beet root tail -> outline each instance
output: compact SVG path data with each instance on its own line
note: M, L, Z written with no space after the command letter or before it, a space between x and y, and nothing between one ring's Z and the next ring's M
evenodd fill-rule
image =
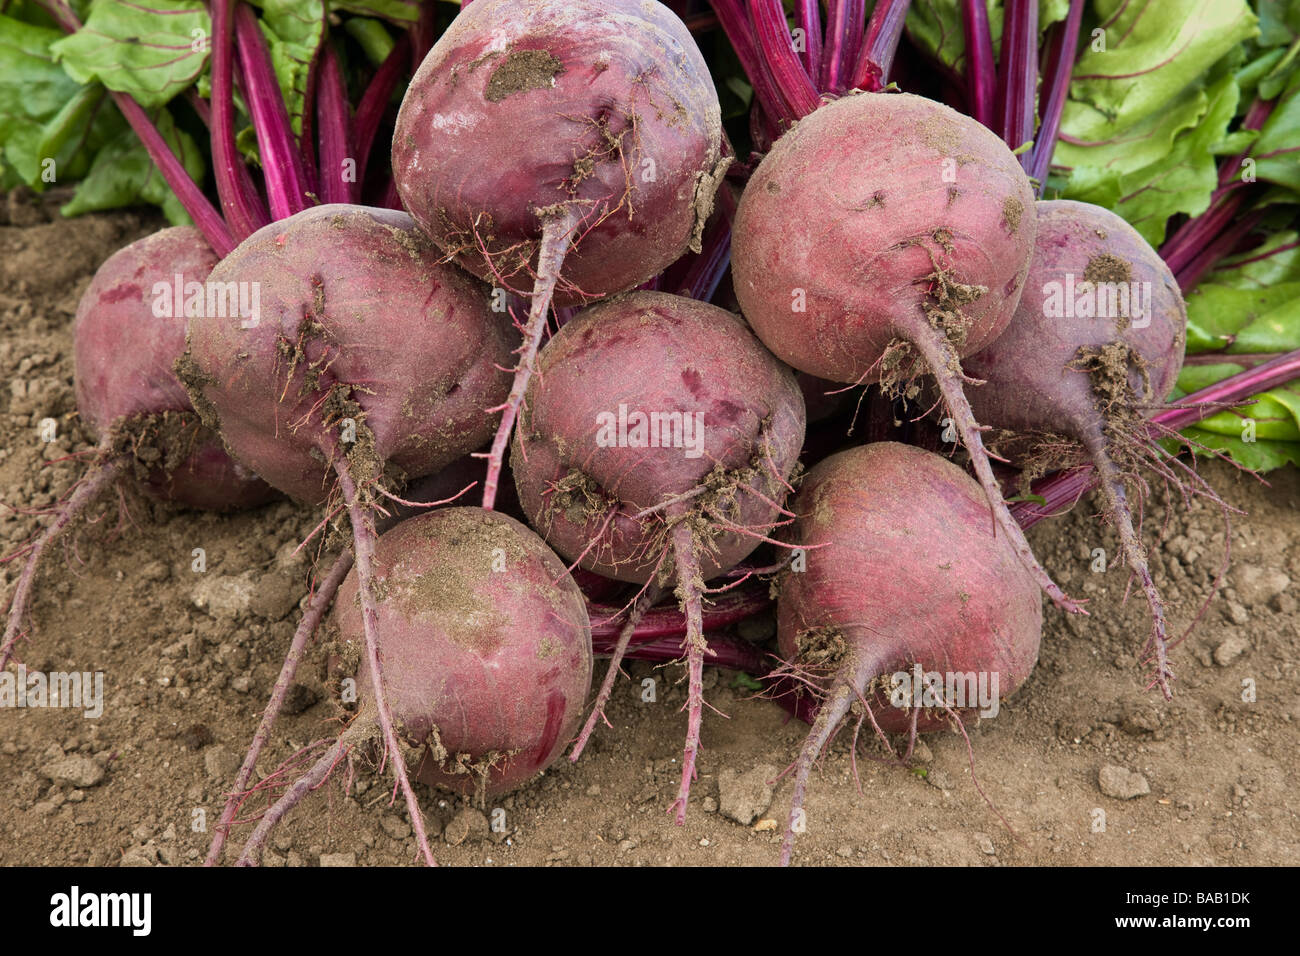
M818 709L811 729L795 765L794 786L791 802L791 808L782 844L780 866L790 865L796 835L806 828L806 816L804 809L807 787L813 767L837 729L848 714L854 701L866 698L866 688L880 669L880 660L859 656L849 671L849 664L839 671L832 694Z
M378 614L373 567L376 534L371 516L361 501L346 458L338 456L334 461L340 489L347 505L353 532L355 568L357 574L365 638L365 650L374 696L377 720L382 734L385 752L392 762L394 775L403 795L421 854L428 866L435 866L418 801L412 789L384 689L378 646Z
M703 585L694 536L687 521L679 520L672 530L672 543L678 580L677 593L687 617L687 631L683 643L687 656L688 680L688 695L686 705L688 721L679 795L668 811L675 812L675 821L678 826L684 825L690 790L696 775L696 760L699 750L703 708L703 670L704 656L708 649L702 626L702 596Z
M502 417L488 457L488 468L484 487L483 508L493 510L506 451L532 374L545 329L550 306L565 258L572 243L573 233L580 218L572 206L566 206L564 213L547 220L544 225L538 253L538 266L530 306L529 316L511 390L502 411Z
M791 802L791 807L781 847L780 866L790 865L796 835L805 829L806 819L804 808L807 787L813 767L821 754L835 729L846 716L855 697L853 689L848 684L841 684L832 697L825 701L818 711L812 727L795 765L794 789Z
M1009 511L993 472L981 435L982 428L976 421L963 389L959 357L944 334L926 325L917 329L909 339L935 377L958 436L969 454L977 478L989 501L997 527L1007 535L1022 564L1056 606L1072 613L1086 613L1081 603L1069 597L1051 578L1035 557L1023 531Z
M1173 699L1170 684L1175 678L1168 659L1167 619L1162 598L1151 574L1145 550L1133 525L1132 514L1122 476L1111 455L1104 436L1099 431L1085 437L1085 443L1099 478L1099 486L1106 508L1120 538L1121 553L1130 570L1137 578L1149 604L1152 617L1152 631L1143 651L1143 659L1154 664L1151 686L1158 686L1166 700Z
M612 695L612 691L631 640L644 615L658 600L661 594L661 588L651 582L639 595L619 635L618 642L610 659L609 666L589 716L569 756L570 762L576 762L581 755L598 721L604 718L604 709Z
M205 866L215 866L219 860L242 798L252 777L257 761L283 706L307 645L342 582L353 565L353 556L345 551L336 561L313 595L292 640L266 709L229 795L204 863Z
M16 645L23 634L23 623L27 618L36 577L42 557L51 544L61 536L71 521L98 497L123 471L125 463L122 459L105 458L101 456L94 468L81 482L56 514L54 521L39 535L28 554L14 591L3 636L0 640L0 670L4 669L12 659Z
M323 784L339 761L344 757L350 745L345 732L309 770L301 776L261 818L242 850L236 866L249 867L258 865L267 840L275 825L309 793Z

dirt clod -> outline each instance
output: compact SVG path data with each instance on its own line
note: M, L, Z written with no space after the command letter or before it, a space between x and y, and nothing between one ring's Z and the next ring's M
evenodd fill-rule
M1220 643L1214 650L1213 658L1216 664L1222 667L1227 667L1233 663L1250 649L1250 644L1247 639L1239 635L1233 635Z
M747 826L766 811L772 802L773 790L769 781L779 773L779 769L772 765L762 764L743 772L727 769L720 772L718 778L719 799L718 804L720 813L743 826Z
M1150 786L1145 776L1118 765L1108 764L1101 768L1098 775L1099 786L1102 793L1112 798L1126 800L1133 799L1150 793Z
M445 841L452 846L459 846L469 841L476 841L487 838L491 832L487 818L479 811L471 807L465 807L458 812L447 825L443 834Z
M555 78L564 72L563 63L547 50L516 50L506 55L493 71L486 86L485 97L490 102L497 103L516 93L531 90L548 88L554 85Z
M79 788L93 787L101 783L105 776L105 770L91 758L80 755L71 755L49 763L41 768L41 773L56 782Z
M1291 585L1291 578L1281 569L1243 564L1234 568L1231 579L1239 600L1247 606L1261 606L1269 604L1275 597L1288 591Z

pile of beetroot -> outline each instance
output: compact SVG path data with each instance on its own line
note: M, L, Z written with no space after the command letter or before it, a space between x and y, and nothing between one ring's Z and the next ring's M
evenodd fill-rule
M813 728L793 765L794 795L781 861L789 862L811 770L843 726L911 748L919 732L965 729L978 705L931 687L923 699L892 695L891 674L978 674L1005 697L1025 682L1037 659L1046 596L1059 613L1087 613L1054 583L1032 553L1022 528L1094 487L1152 615L1142 656L1151 684L1169 696L1176 675L1166 614L1134 510L1151 474L1211 496L1185 457L1156 441L1181 424L1295 374L1294 358L1259 367L1203 404L1164 405L1182 364L1186 315L1177 281L1157 254L1125 221L1098 206L1042 199L1026 165L1046 160L1015 101L1025 79L1005 75L993 128L934 100L885 88L906 3L842 4L822 32L817 4L796 4L816 47L793 53L766 3L715 5L756 87L756 155L736 166L710 73L688 27L665 5L628 0L475 0L422 57L394 119L388 207L359 205L360 193L327 172L378 124L323 94L317 144L297 140L258 74L259 52L239 4L216 2L212 127L218 202L173 183L200 228L169 229L129 246L104 263L82 301L74 328L78 409L101 438L93 467L27 554L0 648L0 665L23 647L38 557L109 486L127 479L183 507L249 508L278 493L320 509L320 532L345 531L351 548L320 574L263 720L230 795L207 862L218 863L297 665L327 612L337 630L334 676L354 679L358 700L338 738L315 744L309 769L282 792L246 835L239 863L256 863L273 825L340 766L359 757L392 769L425 861L433 861L413 780L483 801L529 782L566 752L576 761L600 723L624 657L684 662L688 689L677 823L686 817L705 711L704 665L742 669ZM1060 318L1044 294L1057 282L1153 291L1150 314ZM237 86L256 102L265 178L258 184L233 148L228 101ZM776 601L777 647L759 649L725 630ZM949 437L946 452L885 439L902 418ZM593 656L613 658L593 697ZM1032 479L1038 505L1008 505ZM157 302L176 284L166 318Z

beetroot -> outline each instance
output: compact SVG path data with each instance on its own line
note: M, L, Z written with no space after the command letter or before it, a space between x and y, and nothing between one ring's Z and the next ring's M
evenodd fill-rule
M135 455L135 474L160 498L188 506L216 510L234 510L265 502L273 495L265 483L224 453L216 436L201 425L172 366L185 347L186 312L176 306L182 302L188 306L197 284L203 284L218 260L196 228L176 227L157 232L118 251L100 267L80 302L73 328L76 397L79 415L94 434Z
M969 675L995 699L1013 693L1029 675L1036 661L1042 629L1041 593L1005 535L993 533L982 488L961 469L942 457L912 446L883 441L845 451L821 462L809 472L792 507L798 516L786 537L806 553L806 571L787 570L779 580L778 639L790 672L824 698L795 768L795 790L781 857L788 864L811 770L818 757L855 702L860 704L858 726L867 718L881 731L931 731L978 709L969 701L936 698L923 709L910 693L890 701L903 684L891 675L937 672L945 676Z
M0 669L8 662L20 635L41 555L75 517L117 479L127 473L156 498L195 508L229 510L254 506L271 499L275 493L253 473L230 459L213 433L201 423L171 365L184 352L186 296L202 284L218 260L197 229L180 227L163 230L120 249L99 268L79 303L73 329L76 400L81 419L99 442L94 467L58 511L53 522L27 550L27 560L14 593L0 652Z
M263 227L238 246L214 271L210 281L258 291L260 314L252 319L204 314L190 320L188 353L177 365L198 409L221 433L231 451L275 486L306 502L336 502L329 512L348 509L378 720L426 862L434 862L385 700L378 656L378 610L373 578L374 512L380 500L394 497L389 487L433 472L479 447L493 431L489 409L504 397L507 377L498 370L506 362L512 339L505 317L491 311L488 289L453 267L439 262L428 241L404 212L325 204Z
M415 73L396 121L392 165L401 202L437 245L465 269L501 287L526 291L531 276L533 293L524 349L490 459L483 504L492 508L502 461L543 333L550 303L573 304L638 286L691 249L700 251L700 236L726 161L720 160L721 110L707 67L686 26L664 5L633 0L480 0L462 10Z
M860 384L879 381L886 391L914 395L913 379L933 374L1001 528L1041 585L1059 606L1079 610L1038 564L1002 498L963 388L962 357L992 342L1009 324L1024 287L1036 232L1033 190L1013 153L982 125L936 102L913 95L858 94L821 106L782 137L759 165L743 195L735 222L733 266L736 294L746 317L766 346L798 370L835 381Z
M233 454L276 487L302 501L321 504L330 496L333 453L343 443L356 479L411 479L430 474L481 446L492 434L494 422L484 411L502 399L509 380L496 367L507 362L512 339L504 317L490 311L490 291L452 266L440 264L432 247L404 212L326 204L269 225L250 236L213 270L210 282L257 285L261 311L257 323L206 316L190 323L189 351L181 371L198 408L217 426Z
M703 706L701 680L707 646L700 626L702 582L740 562L762 541L783 513L780 503L788 487L804 436L804 404L793 374L766 351L738 317L708 304L661 293L637 292L590 307L562 327L541 353L538 374L531 385L510 458L521 502L533 525L560 554L582 567L620 580L651 585L638 604L653 605L653 587L673 579L689 622L685 644L690 685L687 740L679 797L674 806L681 823L693 775Z
M1152 440L1145 420L1163 405L1181 370L1185 342L1186 310L1178 285L1168 266L1132 226L1105 208L1073 201L1042 201L1037 204L1039 229L1026 292L1010 326L993 344L964 360L967 372L987 382L971 393L971 404L981 421L1014 434L998 447L1027 469L1028 479L1049 468L1073 463L1080 451L1096 466L1106 510L1118 531L1123 557L1142 586L1151 609L1153 625L1145 653L1154 661L1154 681L1167 697L1173 675L1167 660L1166 615L1133 521L1123 478L1146 461L1159 465L1162 454Z
M386 690L404 737L426 751L417 775L426 782L467 795L496 796L524 784L552 763L575 733L591 682L592 661L590 624L583 595L556 555L532 532L509 516L472 508L446 508L409 519L381 537L375 552L385 599L380 609L381 654L387 672ZM341 586L334 613L343 640L361 642L362 632L356 577L351 575ZM363 661L358 681L362 689L368 685L367 664Z
M472 507L435 510L403 522L381 536L373 552L385 598L381 607L369 608L359 576L351 573L340 588L333 616L345 647L349 642L361 653L359 715L287 794L265 814L240 855L241 864L255 863L274 824L353 750L384 736L371 670L382 657L384 694L403 743L419 750L418 776L427 783L483 800L522 786L552 764L573 734L590 686L592 663L591 629L583 595L554 553L531 531L510 517ZM367 649L371 627L363 618L374 613L381 637L377 648Z

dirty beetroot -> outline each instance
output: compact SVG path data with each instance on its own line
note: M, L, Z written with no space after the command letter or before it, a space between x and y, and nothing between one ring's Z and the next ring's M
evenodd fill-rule
M1114 213L1087 203L1060 200L1037 202L1038 233L1026 292L1008 329L992 344L966 359L967 372L985 383L971 391L971 406L983 421L1007 433L999 445L1004 455L1024 470L1024 485L1047 471L1089 460L1100 474L1100 493L1107 515L1118 529L1121 556L1141 587L1152 613L1152 628L1142 653L1153 682L1167 698L1174 675L1169 659L1166 611L1137 530L1125 479L1146 472L1217 499L1200 477L1154 441L1146 420L1162 408L1182 369L1187 317L1183 298L1171 270L1134 228Z
M832 456L810 470L792 507L799 516L788 532L791 542L807 550L807 570L785 572L779 581L778 642L788 672L797 680L800 693L812 693L821 700L809 737L794 767L794 792L781 861L789 863L813 764L852 709L855 715L852 752L864 727L869 734L907 733L946 729L963 718L944 688L937 705L914 693L893 700L893 675L912 671L980 675L995 695L1009 696L1027 679L1037 660L1042 631L1041 596L1004 535L994 534L981 488L963 470L939 456L916 447L879 441ZM972 701L965 701L967 721L977 709Z
M72 528L74 520L95 504L121 479L135 480L151 496L182 506L221 511L255 506L273 498L274 492L258 476L226 455L215 432L201 422L171 367L184 351L186 310L218 259L196 229L179 227L156 232L119 250L99 267L78 305L72 331L77 407L85 426L100 440L80 485L60 505L51 524L24 547L10 554L10 560L22 560L22 571L8 607L6 625L0 645L0 668L12 659L25 632L32 592L46 550Z
M394 182L405 208L448 257L497 288L531 296L523 345L490 454L482 505L492 509L512 429L532 373L552 304L578 304L632 288L658 274L689 249L699 253L703 228L728 160L721 158L721 118L717 94L702 55L682 21L668 7L631 0L480 0L459 15L419 67L402 102L393 137Z
M879 383L888 395L917 396L916 380L932 375L957 434L969 454L999 526L1055 604L1070 611L1082 610L1043 571L1004 502L964 389L962 357L993 341L1009 325L1025 285L1037 228L1031 185L1012 152L986 127L935 101L909 94L883 95L851 95L819 107L780 138L756 169L740 201L734 232L735 292L745 316L765 345L800 372L849 384Z
M706 581L728 570L756 549L788 514L779 503L790 488L806 426L802 394L792 373L771 356L736 315L695 300L654 292L638 292L589 307L564 326L543 349L511 454L516 483L525 513L551 546L581 568L644 586L632 616L642 612L662 588L673 588L689 622L682 648L688 667L687 733L678 796L671 809L682 824L696 768L704 706L702 673L709 649L700 624ZM611 669L577 748L581 751L608 696L616 670ZM634 413L646 419L640 432L627 430L627 418Z
M392 752L388 733L380 723L380 687L400 746L411 749L414 775L423 782L462 794L478 806L533 779L558 757L580 720L591 677L591 629L583 595L554 553L531 531L512 518L477 508L446 508L410 518L379 537L374 548L374 589L384 598L378 609L368 606L358 575L352 572L339 588L332 620L337 632L338 676L355 669L359 709L341 733L259 821L239 857L243 866L258 862L272 829L309 791L322 785L340 764L360 756ZM374 680L375 660L383 660L385 679ZM422 817L416 808L416 833L421 834ZM377 634L375 654L366 645Z
M390 675L385 686L405 737L426 750L415 772L419 780L481 801L517 789L551 764L575 733L590 686L592 669L590 627L582 594L554 553L529 529L507 516L470 508L447 508L411 518L381 537L376 552L384 601L380 614L381 654ZM333 613L340 640L360 645L363 640L356 577L351 575L341 586ZM364 711L368 678L364 660L358 677Z

